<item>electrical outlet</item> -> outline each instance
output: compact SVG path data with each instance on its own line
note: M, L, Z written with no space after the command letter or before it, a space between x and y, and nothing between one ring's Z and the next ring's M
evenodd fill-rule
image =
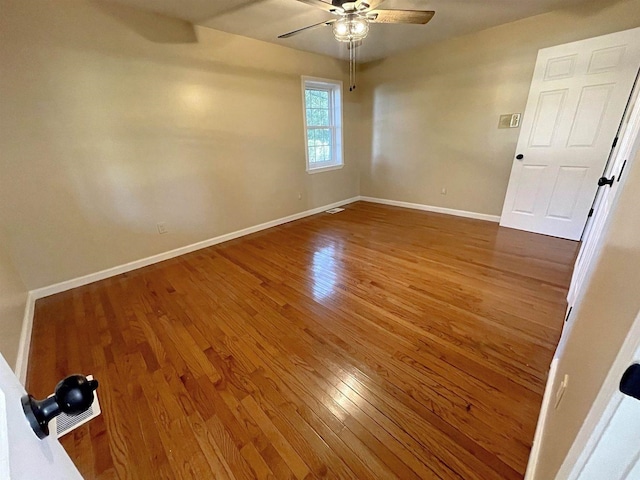
M447 194L447 190L446 187L443 187L441 190L441 195L445 195Z
M168 231L164 222L160 222L158 223L157 224L157 229L159 234L166 234Z
M569 375L565 374L563 379L558 388L556 394L555 402L555 406L556 410L558 408L566 390L568 386Z

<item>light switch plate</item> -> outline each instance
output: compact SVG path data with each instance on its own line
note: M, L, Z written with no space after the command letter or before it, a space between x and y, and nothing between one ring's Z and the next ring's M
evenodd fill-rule
M568 386L569 375L565 374L562 381L558 387L556 394L555 404L555 408L557 409L561 401Z
M514 128L518 128L520 125L521 113L511 113L509 114L500 115L499 120L498 129Z
M500 115L499 120L498 129L503 129L510 128L511 116L511 114L508 114L504 115Z

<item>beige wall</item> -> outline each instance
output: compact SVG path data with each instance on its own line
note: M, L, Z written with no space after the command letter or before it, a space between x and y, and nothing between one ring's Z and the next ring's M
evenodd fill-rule
M0 0L0 217L0 224L10 233L6 246L29 290L84 275L260 223L355 196L359 193L357 130L360 114L358 98L345 91L345 168L309 176L305 170L300 74L344 79L344 62L207 29L103 2L72 0ZM156 232L156 222L165 222L170 233L161 236Z
M361 175L361 194L371 196L497 215L501 212L520 129L497 129L499 114L523 112L538 49L635 27L640 25L640 0L627 0L614 5L601 1L533 17L411 51L364 67L363 72L365 107L371 118L370 164L364 165ZM443 187L447 188L447 196L439 194Z
M545 433L542 442L537 478L541 480L553 479L578 432L640 308L640 297L637 292L640 280L640 219L637 208L640 201L640 152L630 169L609 229L606 236L603 251L586 292L585 299L573 318L573 325L560 356L556 380L552 392L556 391L565 374L569 374L569 385L558 408L549 411Z
M27 290L7 253L2 246L2 242L0 242L0 353L11 367L15 368L22 324L24 315L27 297ZM4 239L4 233L0 228L0 240Z
M626 0L611 6L598 2L576 9L550 13L448 41L364 66L358 97L345 92L346 166L342 170L314 175L305 174L299 74L344 78L342 62L267 44L104 3L84 1L0 0L0 233L0 350L11 363L15 357L26 291L90 273L266 221L361 194L499 215L519 131L497 129L498 114L523 111L537 49L640 25L640 0ZM629 291L640 279L639 225L632 211L640 184L640 168L636 165L631 172L589 302L589 312L578 315L558 372L571 374L571 385L559 410L551 412L542 453L540 478L551 478L571 444L638 306ZM618 300L616 315L597 307L607 294ZM170 233L161 236L156 233L156 222L165 222Z
M211 30L103 2L68 0L64 2L0 0L0 92L0 223L10 234L5 246L29 290L56 283L280 217L361 194L499 215L519 131L496 129L498 114L523 110L538 48L640 25L640 0L627 0L606 8L599 4L534 17L363 66L359 94L345 93L346 168L313 176L305 173L299 74L344 78L343 62ZM165 222L170 233L159 236L155 223Z

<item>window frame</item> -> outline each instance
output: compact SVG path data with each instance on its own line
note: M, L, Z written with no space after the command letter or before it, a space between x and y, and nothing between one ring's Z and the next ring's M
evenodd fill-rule
M343 127L343 113L342 92L343 82L339 80L326 79L322 78L306 76L301 76L302 94L303 123L306 166L306 172L311 174L344 168ZM307 124L307 116L306 93L306 89L312 89L329 92L329 107L330 125L326 126L315 126L309 127ZM332 146L331 144L332 161L328 162L310 162L309 155L308 132L310 129L329 128L331 132Z

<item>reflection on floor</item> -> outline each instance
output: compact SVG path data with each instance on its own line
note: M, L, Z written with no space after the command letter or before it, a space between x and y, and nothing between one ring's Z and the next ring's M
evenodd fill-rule
M498 224L359 202L336 215L321 214L41 300L37 303L28 388L37 398L50 393L57 380L72 372L92 373L99 381L103 415L64 438L62 442L86 478L396 478L521 479L526 465L549 364L560 333L576 243L498 227Z

